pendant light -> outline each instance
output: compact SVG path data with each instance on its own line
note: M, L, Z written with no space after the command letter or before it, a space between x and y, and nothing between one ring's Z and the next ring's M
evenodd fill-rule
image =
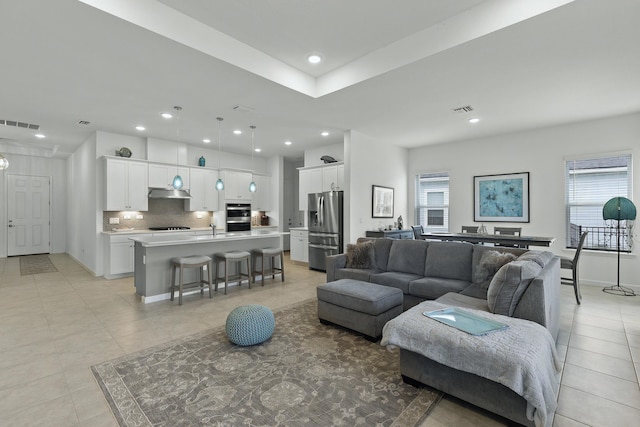
M176 174L172 181L172 185L174 189L179 190L183 187L183 180L179 173L179 141L177 141L177 145L176 152L177 150L176 167ZM179 139L179 126L178 119L179 113L183 108L179 106L173 106L176 111L176 129L177 139Z
M4 170L8 168L9 166L9 162L1 153L0 156L0 170Z
M219 142L218 164L218 174L220 174L221 143L221 123L224 119L220 117L217 117L219 130L218 142ZM220 176L216 182L215 186L216 190L220 191L224 190L224 183Z
M251 138L251 143L252 141L251 147L252 169L252 175L255 170L254 167L254 135L256 127L255 125L251 125L250 128L252 129ZM252 193L256 192L257 188L256 184L253 179L253 174L252 176L252 180L250 184L249 185L249 191Z

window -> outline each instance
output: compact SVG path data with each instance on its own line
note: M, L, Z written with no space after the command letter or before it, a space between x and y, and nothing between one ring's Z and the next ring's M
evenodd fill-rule
M631 155L627 154L569 160L565 162L566 201L566 246L570 248L576 248L581 231L590 231L583 247L598 250L615 251L617 247L617 225L615 221L604 221L602 214L602 208L607 201L614 197L630 197L632 180ZM627 228L621 228L620 233L620 248L624 251L631 251L631 231Z
M422 225L426 232L448 231L449 205L449 177L448 173L428 173L416 175L416 212L415 216L417 224Z

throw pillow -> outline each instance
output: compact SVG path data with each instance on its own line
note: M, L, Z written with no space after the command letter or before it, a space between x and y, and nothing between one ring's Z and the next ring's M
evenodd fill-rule
M347 244L346 263L345 268L370 269L374 264L374 242L373 241L356 244Z
M487 301L490 311L497 314L512 316L523 294L531 282L543 270L535 261L525 261L517 260L502 266L492 279L487 292Z
M512 261L516 260L517 257L511 253L495 251L496 250L489 250L484 252L475 271L473 283L478 284L484 289L488 289L490 283L494 276L502 266Z

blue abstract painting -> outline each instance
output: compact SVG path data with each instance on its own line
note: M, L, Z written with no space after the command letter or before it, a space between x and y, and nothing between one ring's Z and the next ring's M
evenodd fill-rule
M528 221L528 173L521 174L499 175L493 176L475 177L476 181L475 186L476 220L488 220L499 221L503 220L516 221Z

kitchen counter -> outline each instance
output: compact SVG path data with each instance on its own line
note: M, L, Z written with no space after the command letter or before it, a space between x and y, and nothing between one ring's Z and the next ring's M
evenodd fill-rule
M213 257L215 253L236 250L250 251L257 248L278 247L282 248L282 237L288 233L271 230L254 230L250 232L240 232L219 234L215 236L208 234L197 235L186 233L181 234L174 231L165 235L160 233L144 234L130 237L134 244L135 265L134 270L134 281L137 294L141 296L143 303L154 302L170 298L171 268L170 258L198 255L205 255ZM184 274L185 283L196 281L198 273L197 269L185 269ZM215 264L211 278L215 279ZM235 275L235 270L229 272Z

